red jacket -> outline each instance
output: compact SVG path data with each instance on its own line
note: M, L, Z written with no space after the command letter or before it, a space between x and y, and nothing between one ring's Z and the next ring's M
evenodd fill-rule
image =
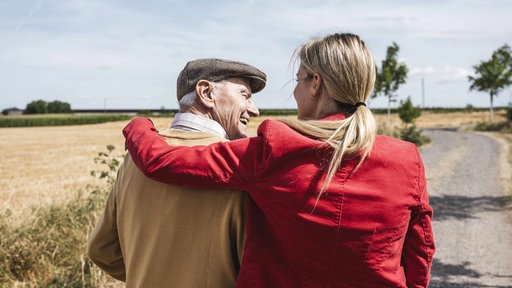
M258 136L206 146L186 147L171 147L159 136L149 119L136 118L123 130L128 148L137 166L149 177L163 182L201 188L229 188L247 191L253 200L248 205L245 248L242 265L236 287L427 287L430 279L430 269L435 248L431 225L432 209L429 205L423 163L414 144L383 136L377 136L373 150L356 172L350 173L357 163L357 159L345 162L320 200L315 204L324 176L322 168L328 163L331 150L321 142L303 136L279 121L266 120L258 127Z

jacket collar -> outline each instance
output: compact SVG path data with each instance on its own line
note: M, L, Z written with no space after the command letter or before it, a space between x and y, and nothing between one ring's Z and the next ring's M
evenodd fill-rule
M321 120L336 121L342 120L346 119L346 115L342 113L336 113L334 114L330 114L322 118Z

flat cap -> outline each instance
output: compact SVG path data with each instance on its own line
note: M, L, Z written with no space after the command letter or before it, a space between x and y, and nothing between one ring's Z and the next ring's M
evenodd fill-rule
M199 80L206 80L216 82L233 77L240 77L249 79L252 93L256 93L262 90L266 84L266 74L258 69L248 64L240 62L214 58L209 58L207 59L199 59L188 62L180 73L177 79L177 95L178 101L185 95L195 89L196 85Z

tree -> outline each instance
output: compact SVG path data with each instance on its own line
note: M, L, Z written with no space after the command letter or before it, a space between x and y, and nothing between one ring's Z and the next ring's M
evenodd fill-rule
M49 102L47 105L47 107L48 113L70 113L72 112L70 104L68 103L55 100L56 101Z
M399 118L406 124L414 124L415 119L421 116L421 109L413 106L412 102L409 95L406 101L401 101L401 105L398 109Z
M470 91L475 90L483 92L488 92L490 96L489 118L490 122L493 122L493 101L495 96L497 96L500 91L512 84L512 61L511 50L509 46L506 44L494 51L489 61L481 61L479 65L472 66L475 70L475 76L468 76L468 80L471 82Z
M41 100L35 100L37 101L33 101L26 106L24 114L43 114L48 112L47 108L47 104L45 101Z
M393 44L387 48L386 58L382 61L381 68L377 67L376 68L377 73L375 86L372 98L374 98L382 94L388 98L388 125L389 127L390 115L390 103L396 100L392 99L397 96L396 93L400 85L406 82L408 70L407 66L403 63L399 63L396 58L399 51L399 47L394 41Z
M421 134L421 131L417 129L415 125L415 121L421 114L421 109L418 107L414 107L411 100L409 95L406 101L400 101L401 105L398 109L398 113L400 118L404 123L403 127L400 131L400 139L411 142L419 146L430 142L429 138Z
M54 114L61 113L72 113L71 107L69 103L58 101L56 100L48 103L42 100L38 100L32 102L28 104L27 105L24 113L27 114L37 114L56 113Z

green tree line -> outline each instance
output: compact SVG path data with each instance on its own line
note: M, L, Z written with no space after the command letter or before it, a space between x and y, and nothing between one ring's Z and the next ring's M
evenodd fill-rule
M55 114L72 113L71 105L68 103L56 100L55 101L47 102L43 100L36 100L27 104L22 114ZM3 115L7 115L9 111L14 108L10 108L8 109L4 109L2 112Z
M37 100L27 104L25 109L24 114L55 114L68 113L72 113L71 105L69 103L63 102L57 100L49 102L46 102L42 100Z

